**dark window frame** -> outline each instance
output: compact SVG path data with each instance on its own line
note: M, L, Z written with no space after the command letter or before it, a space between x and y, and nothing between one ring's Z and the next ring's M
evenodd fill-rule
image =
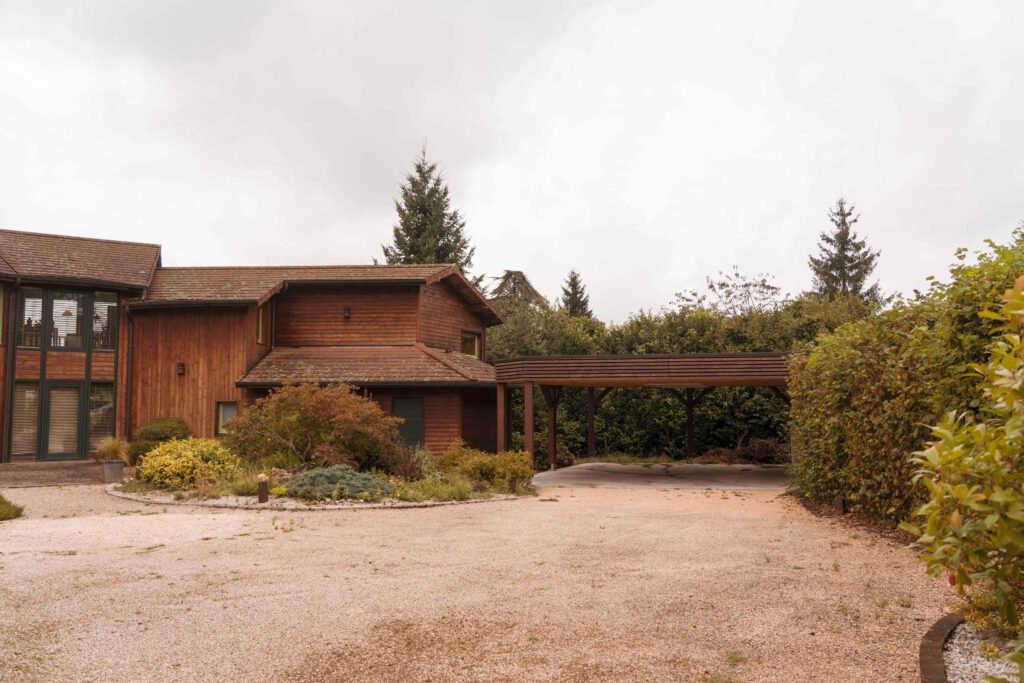
M216 416L215 431L217 436L222 436L227 433L225 427L226 423L239 414L239 401L235 400L231 400L227 401L216 401ZM223 405L235 405L235 415L227 420L223 420Z
M461 330L460 347L460 351L464 354L480 360L482 355L483 337L481 332L470 330ZM466 353L465 348L466 342L469 337L472 337L474 343L475 351L474 353Z

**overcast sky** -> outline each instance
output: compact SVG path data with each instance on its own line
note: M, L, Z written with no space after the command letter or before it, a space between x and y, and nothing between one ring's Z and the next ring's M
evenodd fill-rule
M640 308L659 308L721 269L771 273L791 292L810 286L806 261L826 223L826 209L841 192L860 209L860 233L883 252L877 274L887 291L921 288L927 274L944 274L957 246L979 247L984 237L1005 240L1024 214L1024 2L552 2L227 2L0 2L0 227L162 243L165 265L370 263L390 236L399 184L423 145L443 169L476 248L475 272L523 269L544 293L554 296L570 267L582 272L598 316L619 321Z

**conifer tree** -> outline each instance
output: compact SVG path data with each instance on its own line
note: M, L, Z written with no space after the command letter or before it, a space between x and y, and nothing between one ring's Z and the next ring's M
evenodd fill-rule
M594 317L589 305L589 296L578 272L573 269L570 272L562 289L561 306L571 317Z
M878 283L868 285L867 280L875 269L880 252L869 249L865 240L859 238L852 228L859 221L859 215L855 215L855 207L840 196L828 215L833 230L821 234L818 256L809 256L809 262L813 275L813 290L821 296L832 297L843 295L855 295L867 301L883 302Z
M393 245L381 245L387 264L451 263L458 265L465 274L469 272L475 250L465 233L465 221L458 211L451 208L448 188L436 164L427 160L425 150L415 162L413 172L407 175L400 189L402 199L394 201L399 220L393 228Z
M491 290L491 301L500 306L509 306L522 305L541 310L547 310L550 306L546 298L536 290L523 271L513 270L505 270L501 276L491 278L497 282Z

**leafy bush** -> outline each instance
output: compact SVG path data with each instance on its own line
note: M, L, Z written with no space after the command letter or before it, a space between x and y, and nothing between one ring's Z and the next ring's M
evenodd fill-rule
M1024 233L1018 230L1009 246L991 244L974 265L966 262L966 253L960 250L948 284L933 283L929 291L874 317L845 325L799 350L790 358L791 436L794 454L792 471L795 486L810 499L829 503L841 497L851 509L892 524L903 520L923 501L922 490L911 482L914 470L910 457L928 438L927 424L935 424L950 408L972 411L978 409L980 397L977 376L969 373L971 365L982 361L995 323L977 313L995 303L1024 269Z
M453 475L441 476L434 474L419 480L399 484L395 489L395 497L401 500L409 502L421 502L429 500L438 501L458 501L470 499L474 494L472 482L460 475Z
M161 442L176 439L187 439L191 433L186 423L181 418L165 417L158 417L136 429L133 435L135 439L139 440Z
M161 489L172 490L183 490L229 478L235 476L240 464L239 459L219 442L215 440L190 437L185 439L176 439L162 443L148 453L138 467L138 477Z
M392 494L392 485L377 476L359 472L347 465L335 465L304 470L290 477L286 484L288 495L314 501L325 500L354 499L368 501L378 500Z
M140 459L161 443L174 439L184 439L190 437L191 433L186 423L178 418L160 417L154 419L135 430L133 435L134 439L128 445L128 457L126 464L132 466L138 465Z
M285 457L293 465L313 463L349 464L363 470L398 462L400 443L398 432L399 419L386 416L377 403L356 393L354 388L348 385L319 386L314 384L284 385L244 410L231 422L224 440L227 445L250 460L276 459L279 463Z
M508 451L497 454L493 454L470 448L460 441L456 441L445 452L435 458L434 465L438 472L448 474L457 474L480 486L500 492L513 493L520 489L528 487L534 473L532 455L523 451Z
M976 416L966 412L951 412L932 430L935 441L912 460L919 468L914 480L924 484L930 498L916 513L925 519L924 529L907 524L903 527L917 534L932 574L948 573L961 595L986 599L994 595L998 613L1007 628L1019 629L1024 608L1024 340L1024 275L1007 294L1002 316L988 311L986 317L1003 323L1002 334L992 345L988 365L975 368L983 378L983 411ZM1024 679L1024 629L1015 660Z
M112 437L107 437L98 445L94 458L99 461L110 460L118 460L123 461L127 466L131 464L130 452L128 444L125 440Z
M0 494L0 521L10 520L20 517L23 512L23 507L13 504Z

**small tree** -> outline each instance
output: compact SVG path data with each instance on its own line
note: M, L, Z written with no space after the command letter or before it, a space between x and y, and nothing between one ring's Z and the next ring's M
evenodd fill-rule
M562 289L561 306L572 317L594 317L589 304L589 297L580 275L577 271L571 270Z
M867 280L875 269L880 252L870 250L864 239L859 239L852 227L859 221L859 215L854 215L855 207L840 196L828 215L833 230L821 234L819 245L819 256L809 256L809 264L814 275L813 288L819 295L830 297L841 295L856 295L866 300L883 301L878 283L868 285Z
M381 245L387 264L420 264L449 263L458 265L465 274L469 272L475 251L465 233L465 221L458 210L451 208L449 190L436 164L427 160L424 149L420 157L415 161L413 172L407 175L400 189L402 199L394 201L399 220L393 229L393 245Z
M225 442L235 452L248 459L273 459L292 464L327 463L352 465L362 469L385 466L400 448L398 425L401 419L386 416L377 403L356 393L353 386L341 384L322 387L308 382L300 385L288 384L258 400L229 423Z

